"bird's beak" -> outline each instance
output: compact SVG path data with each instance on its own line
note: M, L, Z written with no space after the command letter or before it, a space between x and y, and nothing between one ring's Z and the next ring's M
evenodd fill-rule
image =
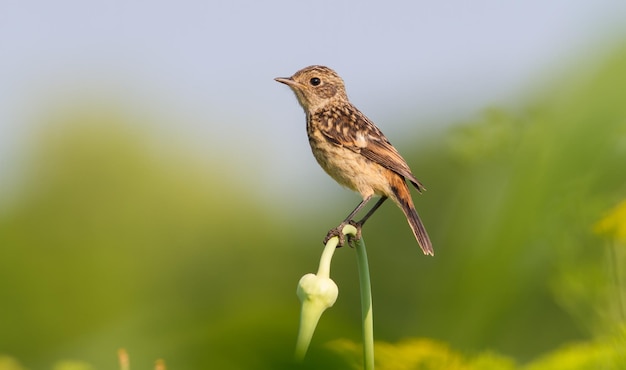
M280 78L275 78L275 81L285 84L291 87L291 86L295 86L298 85L296 81L294 81L291 77L287 78L278 77Z

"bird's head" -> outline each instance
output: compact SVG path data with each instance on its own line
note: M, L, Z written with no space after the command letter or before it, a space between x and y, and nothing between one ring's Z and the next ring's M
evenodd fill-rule
M339 101L347 101L344 83L340 76L333 70L324 66L313 65L305 68L297 72L292 76L287 78L275 78L276 81L286 84L294 91L301 106L308 112L313 112L330 104L334 104Z

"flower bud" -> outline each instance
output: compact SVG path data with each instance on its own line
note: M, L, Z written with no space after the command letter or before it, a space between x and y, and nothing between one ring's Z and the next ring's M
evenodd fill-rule
M308 303L312 305L318 306L324 310L327 308L332 307L338 296L338 288L334 281L327 277L320 277L314 274L310 273L305 275L300 279L297 290L297 294L302 304Z

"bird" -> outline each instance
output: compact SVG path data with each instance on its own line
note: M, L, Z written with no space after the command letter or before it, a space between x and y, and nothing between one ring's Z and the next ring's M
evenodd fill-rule
M415 208L407 183L410 182L420 194L426 189L412 173L407 163L378 127L349 101L343 80L333 69L320 65L312 65L298 71L290 77L277 77L275 81L285 84L294 92L298 101L306 115L306 129L309 143L314 156L321 167L338 183L361 194L362 200L340 225L330 230L325 238L324 243L334 236L339 236L338 247L343 245L342 230L347 224L351 224L357 228L356 239L361 239L361 229L366 220L389 198L402 210L419 245L425 255L434 255L432 244L425 228ZM354 217L371 200L377 196L381 197L360 221L355 221Z

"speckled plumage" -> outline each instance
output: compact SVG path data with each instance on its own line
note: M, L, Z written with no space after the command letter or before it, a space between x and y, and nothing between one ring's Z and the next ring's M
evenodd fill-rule
M391 198L403 211L417 240L425 254L433 254L432 245L424 227L414 207L405 179L409 181L421 192L425 189L412 173L406 162L378 128L348 100L343 80L332 69L322 66L311 66L298 71L290 78L276 78L277 81L288 85L294 92L306 114L307 132L312 151L317 161L326 172L340 184L360 193L364 201L357 207L357 211L375 195L381 196L381 200L374 208L378 207L386 198ZM349 222L356 212L353 212L343 223ZM371 211L361 222L365 222Z

